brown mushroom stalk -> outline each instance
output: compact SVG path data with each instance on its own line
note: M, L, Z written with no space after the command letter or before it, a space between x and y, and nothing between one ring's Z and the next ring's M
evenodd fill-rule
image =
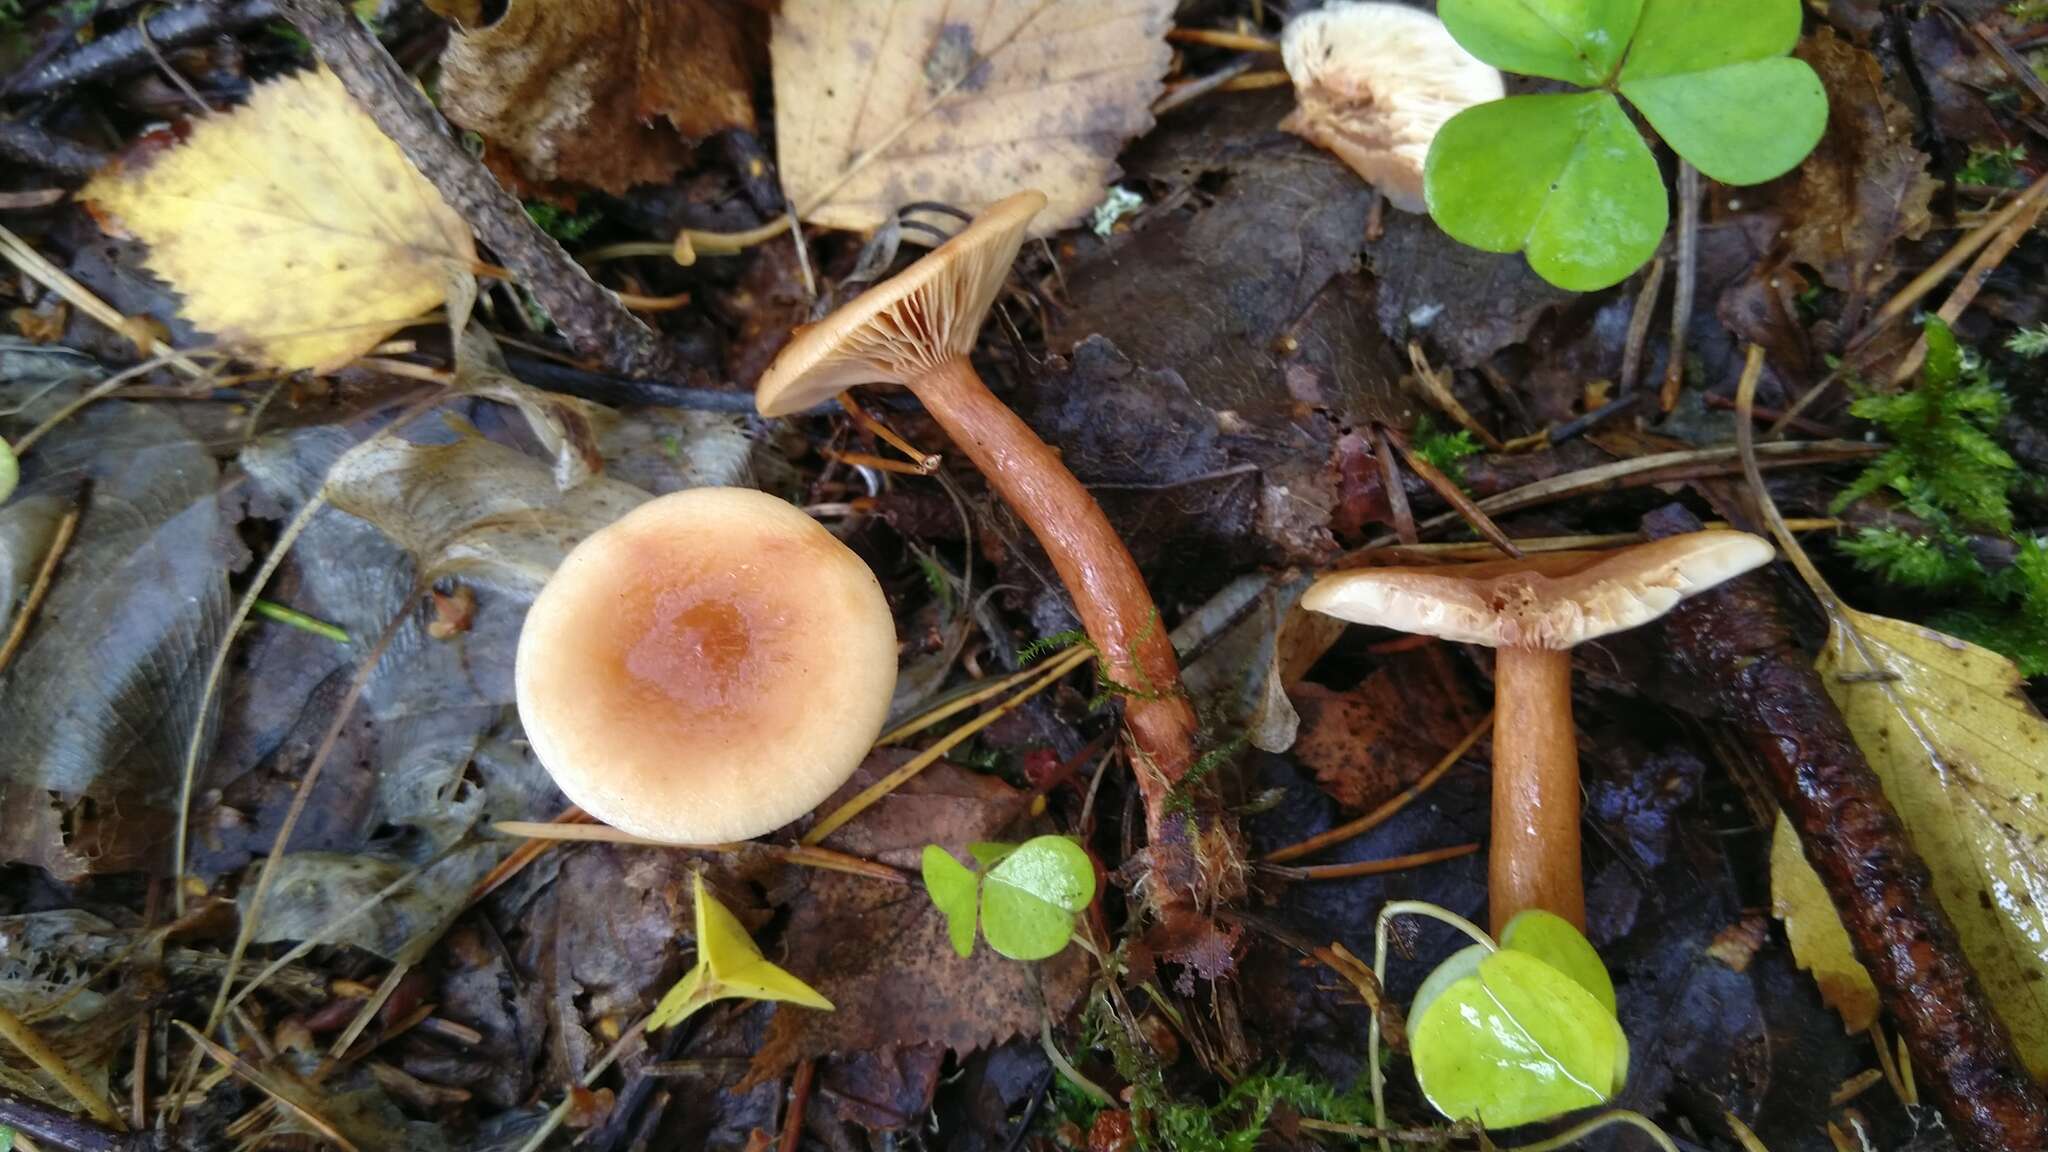
M1209 867L1178 867L1209 854L1186 853L1191 841L1185 822L1172 819L1171 792L1195 762L1198 720L1181 687L1177 656L1136 563L1090 493L1071 475L1055 452L990 391L968 360L985 316L1006 278L1032 219L1045 203L1043 194L1025 191L993 206L955 236L902 273L815 324L801 329L757 384L756 406L767 417L798 412L855 384L893 383L908 388L1038 539L1067 589L1108 678L1126 690L1125 711L1153 849L1154 900L1175 904L1213 890ZM1181 859L1162 870L1161 854L1170 847Z
M1564 552L1446 567L1362 569L1325 575L1302 597L1301 606L1349 621L1496 648L1492 839L1489 858L1489 918L1496 934L1521 910L1540 907L1584 928L1578 760L1572 716L1570 650L1578 644L1648 623L1690 596L1764 564L1775 554L1764 539L1740 532L1702 531L1611 552Z

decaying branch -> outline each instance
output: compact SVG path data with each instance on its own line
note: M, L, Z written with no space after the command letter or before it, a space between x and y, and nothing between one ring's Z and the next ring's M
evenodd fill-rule
M42 95L71 85L154 65L151 46L159 50L188 46L220 34L235 31L274 19L277 13L272 0L230 0L226 2L194 3L151 14L133 25L108 34L19 76L6 91L11 95Z
M608 370L635 377L658 375L671 368L667 351L656 334L624 308L616 296L598 284L554 240L530 222L518 201L455 139L436 110L359 20L338 0L278 0L278 10L305 36L322 62L333 71L350 94L528 289L579 354L593 359Z
M1934 882L1806 653L1794 643L1767 573L1758 572L1686 601L1666 617L1664 658L1671 669L1670 696L1704 703L1766 769L1774 791L1840 915L1854 946L1961 1148L1985 1152L2048 1147L2048 1103L2025 1071L2004 1023L1993 1012L1935 893ZM1673 507L1645 519L1653 537L1698 529L1698 521Z

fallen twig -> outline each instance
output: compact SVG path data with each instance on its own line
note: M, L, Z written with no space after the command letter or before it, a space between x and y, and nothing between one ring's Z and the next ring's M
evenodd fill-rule
M107 1099L79 1075L60 1054L50 1047L35 1030L10 1011L0 1006L0 1037L16 1048L78 1102L96 1122L116 1131L124 1130L125 1126L118 1112Z
M1264 859L1265 864L1279 864L1305 856L1361 835L1385 822L1434 785L1490 730L1494 714L1490 711L1427 772L1408 787L1364 816L1268 854Z
M1313 881L1343 879L1385 874L1475 854L1481 848L1477 841L1443 848L1426 850L1389 858L1329 865L1292 866L1268 864L1259 865L1262 872L1295 880Z
M399 145L411 161L535 297L574 349L629 377L654 375L673 368L671 355L655 333L625 308L616 296L596 283L555 240L532 223L518 201L454 139L436 110L347 6L332 0L279 0L278 7L378 126Z
M276 18L277 12L272 0L237 0L231 3L196 3L157 12L125 28L107 34L15 78L5 90L10 95L37 95L152 64L151 43L158 48L183 47Z
M49 132L33 124L14 119L0 118L0 156L65 177L82 178L89 176L107 163L110 155L88 145Z
M24 642L30 626L53 582L55 572L71 541L82 511L74 506L61 519L32 584L12 622L4 642L0 642L0 674L5 671ZM7 606L0 604L0 611Z
M1677 405L1684 378L1690 317L1694 306L1698 256L1698 218L1702 190L1700 176L1696 168L1681 157L1677 185L1678 218L1676 230L1676 268L1672 307L1671 333L1664 376L1659 395L1659 408L1668 413Z

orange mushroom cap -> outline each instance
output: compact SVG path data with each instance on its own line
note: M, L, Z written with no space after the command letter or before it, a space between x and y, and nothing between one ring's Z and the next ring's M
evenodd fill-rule
M588 813L630 834L668 843L705 845L764 835L813 809L850 776L871 746L886 717L896 678L896 639L889 605L872 572L849 548L790 503L748 488L698 488L653 499L580 543L556 570L528 613L516 658L516 701L531 746L564 794Z
M903 272L871 288L822 320L801 327L757 383L756 406L763 416L779 416L806 409L856 385L876 383L906 384L950 358L970 354L984 319L1016 257L1031 221L1047 202L1043 192L1026 191L1005 198Z
M1301 597L1301 607L1352 622L1486 646L1561 649L1653 621L1687 597L1770 562L1775 552L1766 540L1744 532L1713 530L1675 536L1615 551L1547 553L1464 565L1357 569L1324 575Z

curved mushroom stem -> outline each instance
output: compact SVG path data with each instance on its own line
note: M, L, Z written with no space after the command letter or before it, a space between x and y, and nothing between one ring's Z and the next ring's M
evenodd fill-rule
M1085 629L1111 681L1129 690L1124 703L1152 845L1185 844L1188 836L1169 818L1171 792L1194 763L1197 718L1182 689L1176 654L1136 563L1092 496L1069 471L1056 453L992 393L964 357L951 357L907 385L1040 541L1073 599Z
M1497 937L1515 914L1532 906L1557 914L1582 929L1585 923L1580 844L1580 792L1575 730L1572 720L1570 651L1506 646L1497 649L1489 892L1489 913L1493 933Z

